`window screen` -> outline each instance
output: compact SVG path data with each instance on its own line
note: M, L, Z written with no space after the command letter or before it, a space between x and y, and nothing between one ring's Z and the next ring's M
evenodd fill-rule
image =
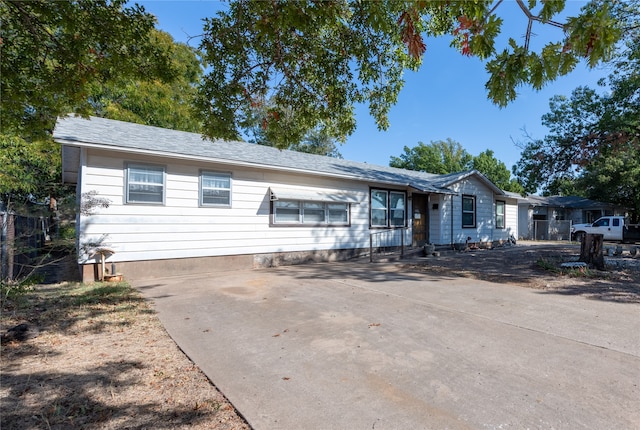
M342 226L350 224L349 211L350 205L346 203L299 201L300 200L278 200L273 202L273 223L293 225L297 224L304 225L306 224L313 225Z
M371 227L402 227L406 225L406 192L381 190L377 189L372 189L370 193L371 208L370 211L370 221Z
M504 229L505 227L505 202L503 201L496 201L496 219L495 221L497 230L498 229Z
M231 206L231 175L227 173L206 172L202 172L200 179L200 204L204 206Z
M127 169L126 203L164 204L165 177L165 169L161 166L155 166L132 164L128 164Z
M475 197L473 196L464 195L462 198L462 227L475 227L475 213L476 209L475 202Z

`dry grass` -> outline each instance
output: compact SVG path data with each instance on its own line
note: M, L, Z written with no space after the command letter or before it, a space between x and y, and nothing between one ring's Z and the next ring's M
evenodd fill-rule
M459 276L543 290L549 294L580 295L591 299L627 303L640 303L640 270L634 269L600 271L594 270L567 270L560 267L561 262L575 261L580 253L578 245L556 244L530 244L470 252L447 252L438 257L433 257L406 264L405 269L450 276Z
M248 425L209 380L177 347L164 330L153 311L137 292L125 284L65 284L37 286L17 301L2 302L1 332L24 321L40 331L37 337L20 342L16 341L6 342L2 345L2 373L0 377L0 411L1 429L249 429Z

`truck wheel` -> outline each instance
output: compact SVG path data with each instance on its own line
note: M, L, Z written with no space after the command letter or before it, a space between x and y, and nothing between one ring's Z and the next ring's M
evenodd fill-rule
M574 235L575 242L576 241L581 243L582 242L583 242L585 236L585 232L576 232Z

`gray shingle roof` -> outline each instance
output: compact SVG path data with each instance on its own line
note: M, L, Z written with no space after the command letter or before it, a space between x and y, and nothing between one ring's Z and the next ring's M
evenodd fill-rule
M279 149L265 146L236 141L208 140L197 134L95 117L88 119L72 116L58 119L53 135L56 141L65 145L99 147L119 151L162 155L177 158L212 161L234 165L247 165L265 168L301 172L412 187L418 191L440 193L452 193L447 187L456 181L475 174L487 181L485 177L474 171L457 173L450 175L438 175L395 168ZM488 182L488 186L497 189L492 183Z
M532 196L527 196L527 200L532 204L538 206L545 206L575 209L591 209L614 208L616 205L609 203L591 200L583 197L573 196Z

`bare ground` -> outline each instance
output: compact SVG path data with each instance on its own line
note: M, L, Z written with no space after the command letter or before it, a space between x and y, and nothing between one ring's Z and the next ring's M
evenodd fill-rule
M2 312L2 334L7 328L26 322L34 338L23 341L4 341L2 347L2 372L0 376L0 428L9 429L249 429L248 425L225 398L196 366L182 353L163 328L150 306L126 284L97 284L85 286L76 284L39 285L18 303L4 300Z
M533 242L515 245L492 249L482 249L459 252L441 252L439 256L414 259L404 265L407 269L430 273L453 275L544 290L550 293L584 296L591 299L629 303L640 303L640 253L632 258L627 251L620 257L613 257L609 261L627 263L624 268L604 271L593 270L561 269L560 264L564 262L577 261L580 253L579 244Z
M27 323L33 337L23 341L5 340L2 345L2 372L0 376L0 424L3 429L248 429L248 425L210 381L179 349L164 330L150 306L125 283L84 285L62 283L37 286L17 301L3 299L0 332L21 323ZM640 304L640 269L608 271L560 271L560 262L575 260L579 251L576 245L521 245L490 250L442 253L439 257L428 257L400 263L404 269L449 276L461 276L544 290L550 293L580 295L593 299ZM640 263L636 256L631 263Z

